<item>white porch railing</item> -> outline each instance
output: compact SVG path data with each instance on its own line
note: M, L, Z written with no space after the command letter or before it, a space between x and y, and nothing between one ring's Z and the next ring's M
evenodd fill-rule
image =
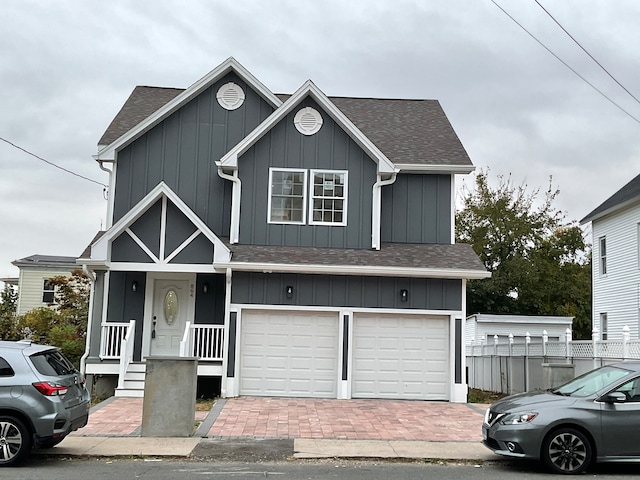
M131 320L125 336L122 342L120 355L120 359L118 383L118 388L120 389L124 388L125 375L129 365L133 359L135 331L135 320Z
M183 338L180 344L180 357L195 357L200 360L219 361L223 361L224 351L224 326L220 325L211 325L201 324L197 325L187 322Z
M127 333L130 323L118 322L111 322L102 324L100 356L101 359L119 359L120 357L122 347L122 343Z

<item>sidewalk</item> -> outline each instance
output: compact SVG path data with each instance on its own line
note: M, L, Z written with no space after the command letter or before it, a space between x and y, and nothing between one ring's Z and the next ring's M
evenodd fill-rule
M299 459L328 458L430 459L468 461L496 460L496 456L480 443L480 430L486 405L437 402L385 400L335 400L257 397L241 397L218 400L210 412L196 412L195 423L199 425L193 436L188 438L141 437L142 399L111 398L93 408L87 426L73 433L53 449L34 451L49 455L108 457L119 456L233 458L239 452L262 451L264 458Z

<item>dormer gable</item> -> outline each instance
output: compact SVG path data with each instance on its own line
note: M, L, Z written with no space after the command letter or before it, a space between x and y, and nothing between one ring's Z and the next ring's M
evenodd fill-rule
M238 165L238 158L248 150L268 132L296 108L302 101L308 97L312 98L377 164L378 174L392 174L396 170L393 164L370 139L365 136L356 126L312 81L308 80L269 117L216 163L219 167L225 170L236 170Z

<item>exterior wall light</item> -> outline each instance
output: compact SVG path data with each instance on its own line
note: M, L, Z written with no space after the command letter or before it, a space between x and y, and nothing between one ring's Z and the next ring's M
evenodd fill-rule
M407 302L408 300L408 290L406 289L401 289L400 292L400 297L402 302Z
M208 289L209 287L208 283L204 283L203 286L203 293L206 294L208 293Z
M131 288L132 292L136 292L138 287L138 283L137 281L133 281L131 285Z
M289 299L293 297L293 286L288 285L290 286L286 286L285 290L286 298L290 298Z

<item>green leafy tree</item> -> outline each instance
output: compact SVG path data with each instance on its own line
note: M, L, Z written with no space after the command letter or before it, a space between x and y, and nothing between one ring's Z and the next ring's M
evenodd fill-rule
M0 294L0 340L18 340L19 334L16 322L17 302L18 298L17 291L12 285L5 284L4 288Z
M577 224L565 222L565 215L553 205L559 191L550 184L541 197L539 189L528 192L526 186L514 186L510 177L498 177L498 185L493 189L489 184L488 172L482 171L475 178L475 188L463 190L462 207L456 214L456 241L469 243L493 276L488 279L469 281L467 291L467 310L473 313L540 315L563 315L575 317L573 328L575 338L586 338L590 335L591 313L591 269L589 248L585 243L581 230Z
M33 310L18 318L18 327L21 334L37 343L48 344L58 346L69 359L77 367L84 351L85 345L90 289L90 280L79 270L75 270L70 277L60 276L51 278L50 282L56 286L55 296L56 304L51 307L44 307Z

